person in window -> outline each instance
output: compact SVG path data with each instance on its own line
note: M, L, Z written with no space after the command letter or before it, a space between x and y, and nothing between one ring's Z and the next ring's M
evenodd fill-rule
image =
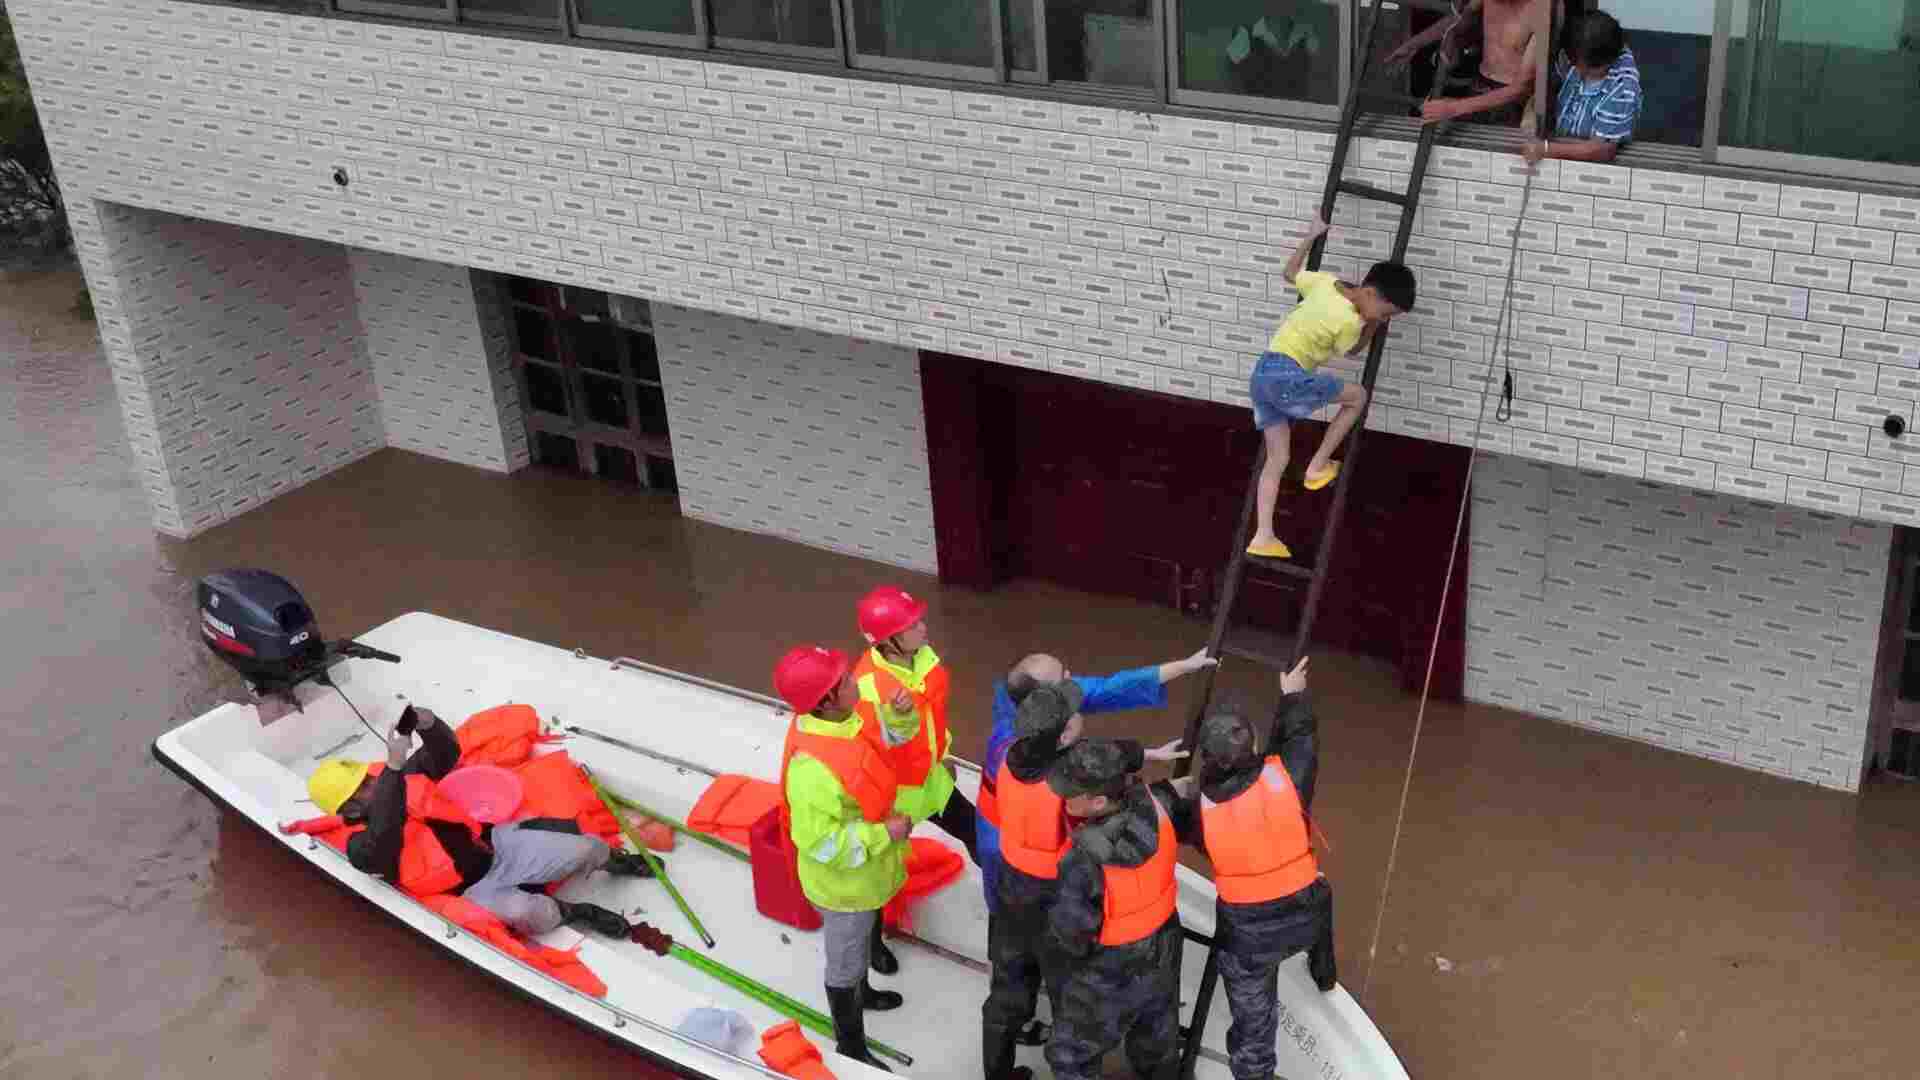
M1545 158L1594 162L1612 162L1622 145L1631 140L1642 105L1640 78L1634 57L1617 20L1604 12L1596 11L1581 15L1569 28L1566 51L1555 62L1557 93L1553 137L1538 141L1530 139L1521 151L1530 163Z
M1390 68L1406 63L1436 41L1441 44L1437 75L1446 87L1446 96L1428 99L1419 111L1423 124L1470 118L1476 122L1508 126L1530 126L1534 90L1547 53L1548 0L1469 0L1457 14L1410 38L1385 58Z

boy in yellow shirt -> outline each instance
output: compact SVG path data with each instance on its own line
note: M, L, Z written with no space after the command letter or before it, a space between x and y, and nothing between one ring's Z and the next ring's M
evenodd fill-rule
M1302 271L1312 246L1330 227L1318 216L1285 268L1285 278L1301 295L1301 301L1275 331L1249 382L1256 426L1263 434L1267 456L1258 481L1256 530L1247 552L1258 557L1289 558L1292 552L1273 532L1273 513L1283 473L1289 461L1291 420L1304 419L1329 403L1339 406L1304 474L1303 485L1309 491L1322 489L1337 476L1340 463L1330 459L1357 421L1367 401L1367 390L1315 370L1335 355L1358 353L1368 347L1377 328L1415 306L1415 278L1405 265L1387 260L1373 264L1358 287L1340 281L1330 273Z

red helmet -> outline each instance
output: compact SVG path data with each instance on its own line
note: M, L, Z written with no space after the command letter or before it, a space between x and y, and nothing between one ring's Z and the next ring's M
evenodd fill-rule
M901 588L885 586L875 589L862 598L858 606L858 624L864 634L876 641L891 637L908 629L923 618L928 606Z
M839 650L818 646L801 646L789 650L774 667L773 680L777 692L797 714L812 713L835 688L852 666L847 654Z

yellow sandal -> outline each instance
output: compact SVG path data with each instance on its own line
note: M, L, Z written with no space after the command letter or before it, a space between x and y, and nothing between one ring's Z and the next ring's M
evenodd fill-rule
M1246 554L1257 557L1284 559L1291 559L1291 552L1287 545L1280 541L1276 540L1269 544L1250 544L1246 550Z
M1328 467L1323 472L1316 474L1308 471L1303 477L1303 487L1309 491L1318 491L1329 485L1339 474L1341 467L1341 462L1336 460L1329 463Z

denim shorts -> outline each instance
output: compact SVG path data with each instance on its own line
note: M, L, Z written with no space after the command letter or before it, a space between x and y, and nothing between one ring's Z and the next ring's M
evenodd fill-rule
M1344 385L1338 377L1305 371L1294 359L1284 354L1268 351L1258 361L1249 384L1256 428L1262 430L1286 421L1303 419L1336 400Z

